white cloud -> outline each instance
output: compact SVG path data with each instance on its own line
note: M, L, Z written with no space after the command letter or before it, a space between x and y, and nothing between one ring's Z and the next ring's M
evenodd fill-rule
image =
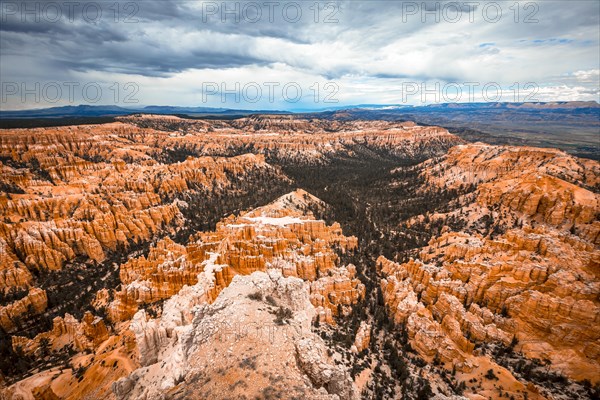
M340 88L335 97L343 104L402 102L402 84L408 82L435 84L477 82L481 86L494 81L505 89L514 84L535 83L549 100L598 99L599 69L600 3L585 1L536 3L539 7L533 16L539 22L528 24L522 21L532 10L519 3L521 10L516 23L512 3L502 3L503 15L498 23L487 22L483 16L483 3L473 14L473 23L465 13L456 24L444 21L433 23L431 14L425 14L429 22L422 23L421 9L414 15L405 15L402 3L341 1L335 15L339 22L331 24L313 21L313 11L304 2L303 19L297 23L286 22L279 13L272 24L264 18L258 23L222 23L219 18L206 24L198 13L203 8L201 4L171 3L167 11L177 18L162 17L155 3L140 5L144 16L138 24L111 23L107 20L93 27L80 21L68 27L74 31L63 31L53 24L38 34L15 22L2 33L2 81L36 81L81 79L82 85L90 81L115 82L135 82L140 86L139 99L144 104L195 105L223 106L221 100L202 102L202 82L216 82L229 88L254 82L298 83L303 89L303 98L297 103L261 101L242 105L229 95L226 107L245 108L319 107L328 106L312 99L315 83L321 88L331 80ZM30 102L2 103L2 109L30 107ZM427 8L433 9L434 1Z

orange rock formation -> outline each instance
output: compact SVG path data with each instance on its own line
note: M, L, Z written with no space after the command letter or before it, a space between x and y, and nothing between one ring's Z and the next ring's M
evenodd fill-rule
M357 244L356 238L343 236L339 223L328 227L324 221L315 220L307 209L310 204L320 204L318 200L301 189L279 199L270 205L253 210L238 217L232 216L217 224L216 232L197 233L186 247L179 245L167 238L161 241L152 249L147 257L132 259L121 267L120 277L124 288L115 294L115 301L109 306L109 314L114 321L131 318L140 304L151 303L168 298L179 292L185 285L192 286L197 284L201 276L208 276L209 282L200 301L212 302L223 288L227 287L236 274L248 275L255 271L264 271L270 268L282 269L284 276L293 276L310 281L311 302L317 307L323 320L332 322L332 315L338 315L338 306L350 306L364 295L364 287L355 276L356 272L354 266L336 266L338 258L334 250L346 251L354 249Z
M478 224L477 217L490 216L494 223L509 229L493 237L472 233L447 231L421 250L417 258L401 265L380 257L378 263L382 276L381 286L388 309L395 321L405 325L413 346L425 357L436 357L467 372L479 364L473 350L476 343L502 343L507 346L515 337L519 342L517 348L528 357L549 360L553 368L573 379L597 381L600 374L600 304L599 300L600 286L598 236L600 195L594 192L600 178L599 163L574 158L560 151L476 145L456 146L439 162L428 161L424 164L426 177L430 183L455 187L466 184L477 184L475 201L449 214L467 219L467 232Z

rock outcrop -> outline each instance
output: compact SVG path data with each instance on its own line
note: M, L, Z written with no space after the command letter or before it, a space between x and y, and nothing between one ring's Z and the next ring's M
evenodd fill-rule
M600 288L598 239L600 196L596 192L600 175L598 163L574 158L557 150L499 147L476 144L455 147L438 163L427 161L423 166L427 183L456 189L469 184L475 184L475 197L465 196L459 209L430 217L463 219L465 227L462 232L453 232L448 226L412 259L404 263L396 263L380 257L377 263L382 277L381 286L386 305L395 322L405 327L413 347L423 356L431 360L435 358L459 370L470 371L478 365L474 349L477 344L491 343L514 346L527 357L549 361L552 368L572 379L597 381L600 371L600 324Z
M169 138L169 133L142 129L132 125L115 123L111 124L52 128L3 130L0 134L0 240L0 295L4 302L0 306L0 327L11 334L17 328L16 319L23 317L33 325L36 319L31 316L40 314L47 305L38 292L21 299L23 293L34 287L48 292L48 298L56 297L52 307L60 307L65 300L75 302L75 296L84 298L85 293L77 293L63 300L47 277L59 278L78 270L86 276L96 275L87 290L93 292L104 286L114 261L168 234L175 235L185 228L188 205L182 198L196 201L227 190L240 190L240 185L251 177L287 180L280 172L265 162L264 156L249 154L226 157L186 157L178 162L157 156L163 151L161 140ZM158 296L165 298L177 292L183 284L192 284L193 270L186 279ZM103 272L91 272L95 268Z
M364 350L369 347L370 342L371 338L371 330L372 326L364 321L362 321L357 332L352 350L357 351L355 352L360 352Z
M164 140L164 147L200 154L214 155L233 154L241 150L265 155L269 161L306 164L327 164L335 157L344 156L353 156L362 152L383 152L405 158L427 158L444 154L446 150L453 146L465 142L443 128L419 126L412 122L358 121L348 121L317 119L307 119L295 116L283 115L267 115L251 116L230 121L200 121L141 115L118 118L122 123L174 133Z
M167 238L152 248L148 256L130 260L121 266L120 275L123 289L115 294L115 301L109 306L109 314L114 321L130 319L141 304L146 304L169 298L180 291L185 286L192 286L203 281L205 290L197 295L199 301L212 302L223 288L227 287L236 274L248 275L256 271L265 271L270 268L280 269L285 277L291 276L310 281L310 299L319 312L319 318L325 322L332 322L334 316L364 297L364 286L356 277L355 266L337 266L338 258L335 250L345 252L356 248L357 238L343 236L339 223L328 226L323 220L315 220L308 208L312 205L319 205L320 201L301 189L280 198L268 205L243 214L238 217L232 216L217 224L215 232L201 232L192 237L187 246L181 246Z
M338 254L355 250L357 238L344 236L339 224L328 225L310 212L325 207L321 201L301 189L281 197L268 205L222 220L214 231L194 233L185 247L168 238L161 239L146 255L133 258L120 266L122 289L112 293L107 290L98 291L93 302L95 309L105 309L113 324L110 329L102 318L86 313L80 322L69 314L54 319L52 330L39 334L34 339L18 336L11 338L14 350L32 356L62 352L66 345L79 352L95 354L92 358L83 359L75 371L85 370L76 391L56 388L55 382L71 379L60 373L50 387L59 397L72 399L89 393L96 386L107 388L106 361L120 357L117 372L121 374L139 368L112 386L116 398L152 398L163 395L185 398L222 397L236 381L235 393L285 393L289 390L307 394L309 398L354 399L358 396L348 371L333 361L321 338L310 332L313 320L334 323L334 316L346 312L365 295L365 287L356 277L354 265L341 265ZM368 346L369 329L363 327L358 346ZM17 384L32 391L38 390L25 381ZM215 354L231 347L230 357ZM100 373L101 383L95 382L100 378L89 371ZM210 383L202 383L210 376Z
M550 225L563 230L571 230L595 245L600 244L600 222L598 218L600 207L600 165L595 161L575 158L559 150L503 146L491 146L477 143L473 144L456 146L440 160L432 160L425 162L423 175L429 184L450 189L456 189L473 185L476 187L477 203L484 207L496 209L499 213L506 212L531 221Z
M78 351L93 351L102 343L109 338L109 331L104 321L101 317L95 316L90 312L86 312L81 322L68 313L64 317L56 317L53 321L53 327L51 331L45 332L37 335L32 340L25 337L17 336L12 336L12 346L15 351L19 349L25 354L39 356L39 351L45 346L53 351L59 351L65 346L69 345Z
M7 332L11 332L16 330L19 324L19 320L33 314L39 314L45 311L47 306L47 296L44 290L37 288L31 288L25 297L6 306L0 307L0 328L4 329Z
M315 311L310 303L306 283L295 277L283 277L281 270L269 269L267 273L255 272L246 276L236 275L229 286L222 290L212 305L202 304L191 309L192 320L173 325L171 313L180 314L183 310L174 304L186 305L185 294L179 294L168 300L162 318L148 321L144 311L139 311L134 318L134 328L146 366L113 384L113 390L118 400L155 398L166 395L174 399L200 399L207 398L271 396L278 398L289 398L300 394L308 398L331 399L358 399L357 393L347 371L331 362L322 340L311 332L311 324ZM278 306L291 310L285 320L276 320ZM277 307L258 299L268 295L275 299Z

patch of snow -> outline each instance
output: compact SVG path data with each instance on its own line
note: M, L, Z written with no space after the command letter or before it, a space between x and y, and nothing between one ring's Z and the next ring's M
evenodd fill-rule
M295 217L278 217L280 218L273 217L269 217L262 216L258 217L245 217L245 219L264 225L285 226L293 224L302 224L306 222L306 220Z

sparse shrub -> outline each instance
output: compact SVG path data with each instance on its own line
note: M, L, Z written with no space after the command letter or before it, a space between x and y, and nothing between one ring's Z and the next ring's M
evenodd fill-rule
M493 369L489 369L485 375L484 377L489 380L497 380L499 379L495 374Z
M461 381L455 388L455 394L462 395L466 389L467 387L465 381Z
M81 381L88 367L81 365L77 368L73 368L73 374L77 379L78 377L78 381Z
M273 306L277 306L277 302L274 298L273 296L269 295L268 294L265 298L268 304L272 305Z
M422 378L419 378L419 386L420 386L417 392L417 399L420 400L424 400L429 399L433 396L433 392L430 385L428 381Z
M262 301L263 299L263 294L259 291L255 291L257 292L250 293L247 297L251 299L252 300L258 301Z
M239 367L245 369L250 369L255 370L256 368L256 363L254 359L249 357L248 358L244 358L239 364Z
M282 325L290 319L291 319L293 315L292 310L286 307L280 306L277 311L276 313L276 317L275 321L278 325Z

